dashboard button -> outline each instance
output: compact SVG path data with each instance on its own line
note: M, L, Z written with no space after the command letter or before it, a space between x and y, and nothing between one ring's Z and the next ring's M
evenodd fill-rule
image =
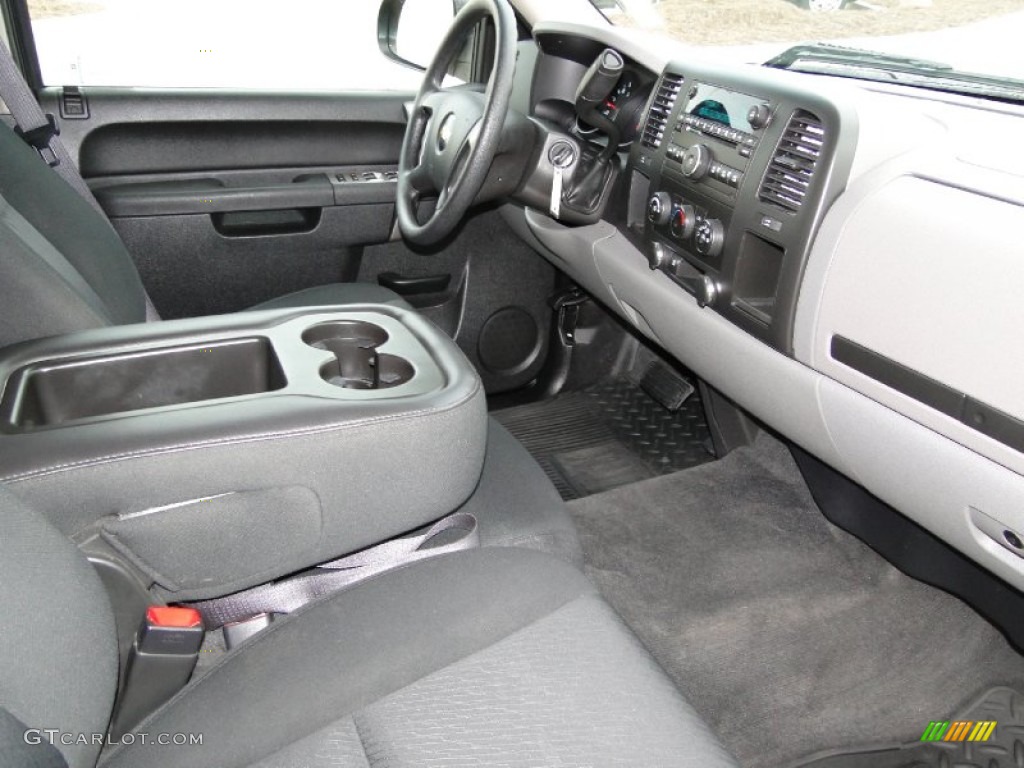
M695 287L695 297L699 306L704 307L713 306L717 300L719 293L718 284L708 275L702 275Z
M648 259L650 270L657 270L669 263L669 257L664 247L659 243L652 243L650 249Z
M668 223L671 212L671 208L672 204L670 196L664 192L657 192L650 198L647 208L647 217L650 222L657 226L662 226Z

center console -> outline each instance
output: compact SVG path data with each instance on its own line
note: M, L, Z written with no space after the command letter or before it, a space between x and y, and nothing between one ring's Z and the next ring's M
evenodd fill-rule
M641 236L652 269L663 271L704 305L781 350L789 353L798 286L813 234L828 203L841 191L851 159L838 150L840 127L848 137L856 121L819 95L786 85L757 71L744 74L742 81L688 63L668 65L652 94L643 133L632 150L633 188L648 189L643 210L631 209L630 227Z
M92 330L8 347L0 358L0 480L70 536L101 538L170 600L203 599L251 586L400 535L451 512L466 500L479 481L486 440L486 405L478 376L451 339L417 313L382 305L357 305L343 309L265 311Z

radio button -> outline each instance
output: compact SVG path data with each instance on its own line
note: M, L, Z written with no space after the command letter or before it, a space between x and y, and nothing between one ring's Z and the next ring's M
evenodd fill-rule
M756 104L750 108L747 114L747 120L751 127L756 130L766 127L769 123L771 119L771 112L768 106L764 104Z
M690 179L698 180L708 174L712 161L711 151L704 145L700 144L695 144L688 148L684 153L681 161L683 175Z

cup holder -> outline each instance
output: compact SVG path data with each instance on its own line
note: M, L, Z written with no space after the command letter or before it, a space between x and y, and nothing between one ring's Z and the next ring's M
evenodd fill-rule
M325 323L311 327L304 332L302 338L305 343L316 348L332 351L338 346L354 346L370 349L378 347L385 343L389 337L384 329L372 323L352 320L343 320L334 322Z
M374 324L358 321L337 321L316 326L307 330L303 335L303 341L314 348L326 350L334 354L334 359L323 366L320 371L321 377L330 384L343 388L368 390L392 388L410 381L415 373L412 365L405 359L394 355L379 353L375 350L389 339L385 330Z

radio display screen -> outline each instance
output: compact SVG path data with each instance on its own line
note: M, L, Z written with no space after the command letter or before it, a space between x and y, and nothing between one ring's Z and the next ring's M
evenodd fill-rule
M747 116L751 107L766 104L764 100L740 93L715 85L696 83L693 95L687 105L686 112L692 116L702 118L748 133L753 133L755 129L748 122Z

